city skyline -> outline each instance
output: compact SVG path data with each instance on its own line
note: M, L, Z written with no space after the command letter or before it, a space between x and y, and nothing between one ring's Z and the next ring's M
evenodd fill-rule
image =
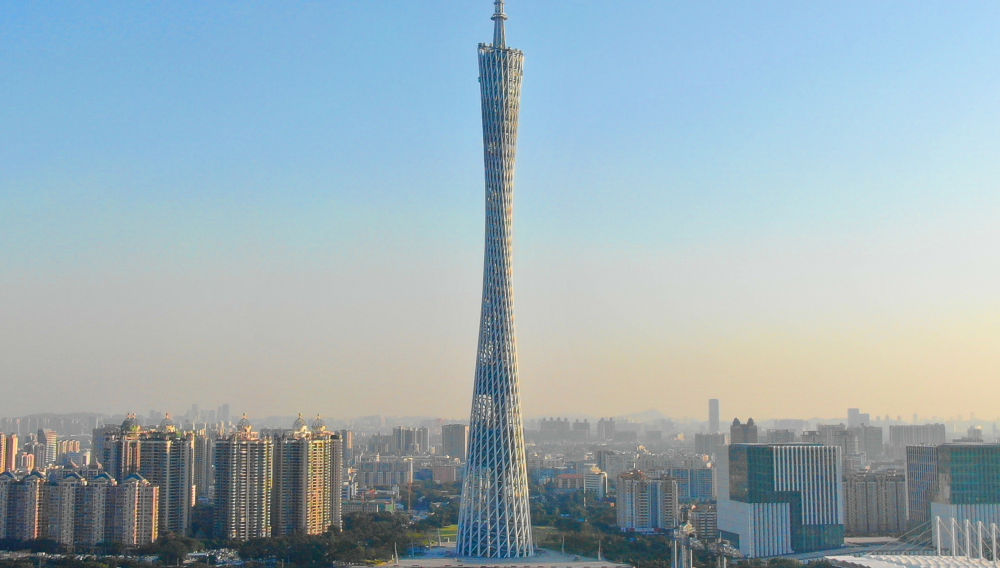
M653 408L672 416L704 416L704 399L719 396L725 417L825 416L862 403L873 415L989 415L988 399L1000 364L1000 272L990 253L1000 239L995 96L1000 46L992 28L1000 8L990 5L690 5L514 2L518 44L532 55L519 174L516 281L525 415L619 415ZM17 5L9 8L0 71L13 80L0 109L0 311L1 375L12 387L0 403L0 415L116 409L185 408L192 398L227 401L255 416L321 406L332 416L409 413L414 405L441 416L463 416L472 377L481 229L477 91L467 47L479 41L481 3L267 6Z

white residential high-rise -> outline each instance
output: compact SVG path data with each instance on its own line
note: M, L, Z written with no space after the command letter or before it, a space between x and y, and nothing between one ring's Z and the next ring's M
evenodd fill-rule
M273 486L273 458L274 444L271 438L262 438L253 430L245 414L232 435L218 439L215 444L215 528L217 536L231 540L246 540L254 538L271 537L271 494Z

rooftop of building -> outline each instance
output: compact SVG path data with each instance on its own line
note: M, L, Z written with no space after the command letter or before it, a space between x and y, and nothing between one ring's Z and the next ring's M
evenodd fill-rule
M835 565L844 568L983 568L996 566L995 561L984 559L972 558L964 556L910 555L869 555L865 556L830 556L824 557Z

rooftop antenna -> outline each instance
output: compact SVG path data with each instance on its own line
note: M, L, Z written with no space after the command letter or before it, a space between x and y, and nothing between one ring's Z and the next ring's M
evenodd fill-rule
M508 17L504 12L504 0L494 0L495 12L491 18L495 24L493 44L494 47L502 48L506 48L504 22Z

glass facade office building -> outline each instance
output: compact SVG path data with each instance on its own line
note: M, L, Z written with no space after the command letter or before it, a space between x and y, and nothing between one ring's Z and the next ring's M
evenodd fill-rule
M911 446L906 448L907 464L907 488L909 511L909 522L911 527L930 524L932 529L932 541L936 541L941 527L935 521L940 518L947 534L953 521L960 527L964 527L967 521L975 527L981 521L987 528L992 524L1000 524L1000 445L977 443L950 443L936 446ZM950 538L946 534L942 541L943 549L950 552Z
M719 528L722 536L749 557L801 553L842 546L845 532L841 448L816 444L735 444L728 448L728 499L719 499Z

